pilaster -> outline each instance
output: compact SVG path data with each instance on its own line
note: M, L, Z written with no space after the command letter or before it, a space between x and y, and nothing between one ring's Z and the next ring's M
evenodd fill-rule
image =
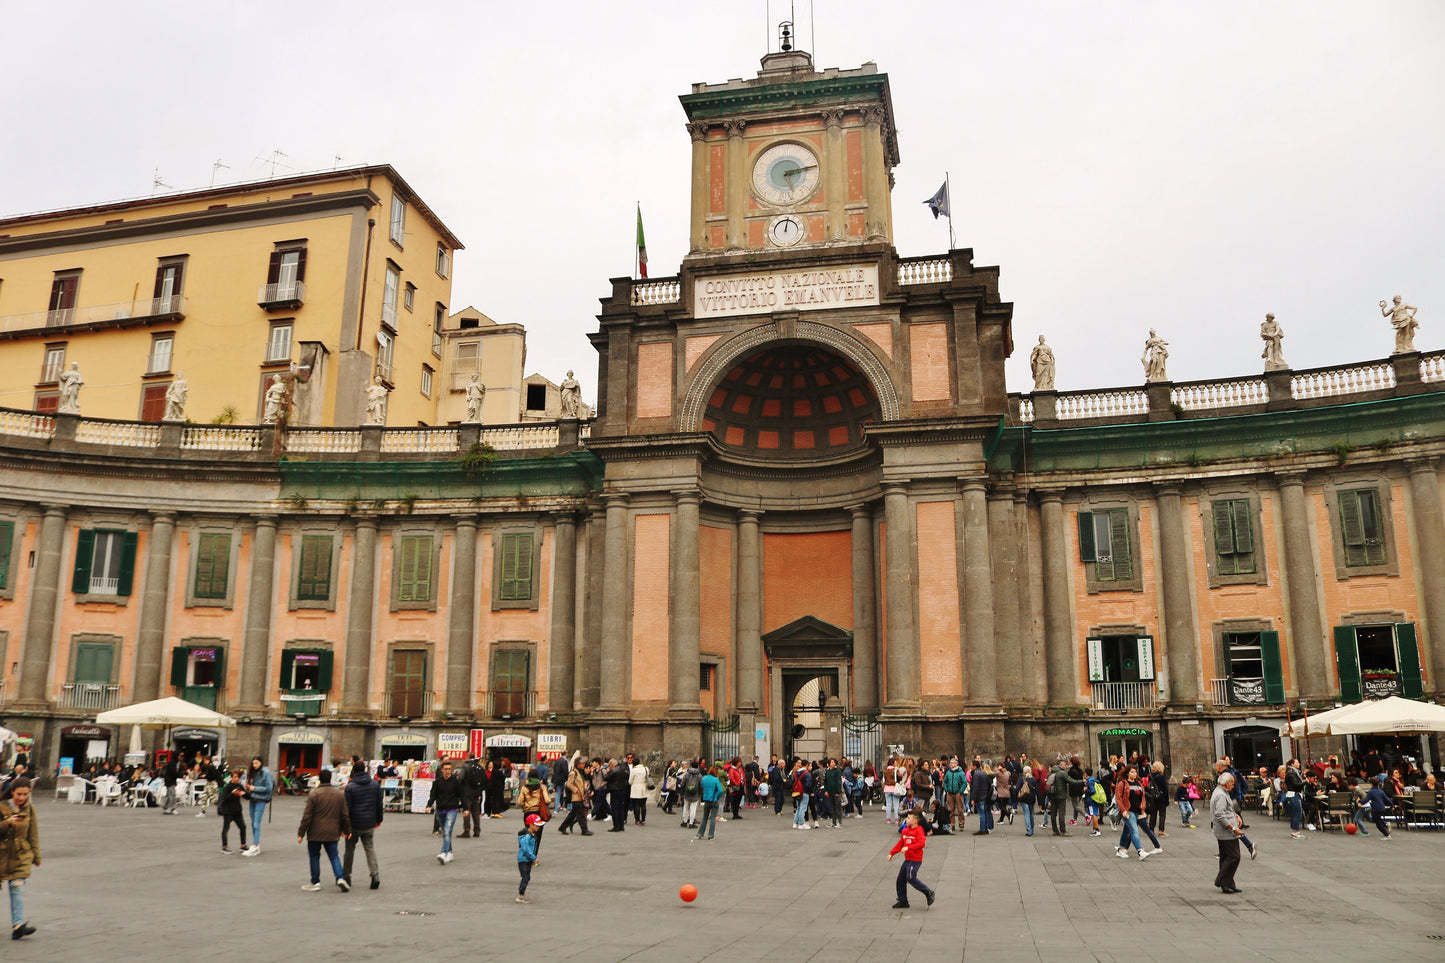
M175 516L165 512L154 515L147 543L146 568L142 594L135 659L135 680L132 696L135 701L147 701L162 697L162 665L170 579L170 562Z
M853 668L854 679L852 704L856 713L876 712L880 703L878 664L876 565L874 545L874 520L871 506L865 504L852 506L852 562L854 629Z
M1160 557L1166 650L1171 703L1192 706L1201 700L1199 646L1191 587L1190 568L1191 540L1186 529L1182 493L1176 484L1164 484L1156 487L1156 499L1159 509Z
M885 576L887 601L887 714L895 716L910 716L919 712L921 689L920 662L914 617L915 602L912 548L913 541L908 492L904 485L895 483L884 486L886 532L885 539Z
M455 715L471 715L474 710L472 702L475 638L474 629L477 592L476 575L477 520L474 516L462 515L457 518L453 536L451 586L448 608L445 709Z
M763 656L761 638L762 604L761 571L760 512L745 510L739 512L738 527L737 578L737 704L739 712L757 712L762 708L764 688L763 679Z
M351 580L348 597L341 710L349 716L368 715L370 694L370 669L373 651L373 626L375 566L375 553L378 521L371 517L362 517L357 521L352 540Z
M672 568L671 636L669 647L670 717L676 719L692 718L700 722L704 716L699 700L700 631L699 557L700 493L695 490L686 490L675 494L676 531L674 541L675 555Z
M962 479L963 545L960 555L962 563L965 641L962 663L965 667L968 703L973 706L997 704L1000 699L995 648L995 622L993 600L993 578L988 525L987 480L982 476Z
M47 705L46 690L54 638L56 613L60 590L61 564L67 520L66 507L52 504L44 506L39 535L35 573L30 592L31 600L23 643L18 691L19 701L9 708L17 709L43 709Z
M1071 597L1068 574L1069 561L1062 500L1063 494L1061 490L1046 490L1041 493L1041 550L1043 566L1043 597L1048 703L1060 706L1074 704L1078 699L1077 661L1074 650Z
M239 695L241 705L233 708L260 715L265 704L268 661L271 644L271 636L277 520L275 516L265 515L257 518L251 535L250 562L246 594Z
M1305 475L1303 471L1278 473L1284 543L1284 582L1288 604L1290 643L1299 695L1304 698L1316 698L1331 695L1332 687L1325 657L1325 642L1320 613L1319 589L1308 503L1304 489Z

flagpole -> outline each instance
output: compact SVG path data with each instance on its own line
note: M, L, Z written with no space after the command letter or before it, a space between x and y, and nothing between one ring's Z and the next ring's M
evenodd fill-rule
M634 264L633 279L637 280L640 254L635 236L634 236L632 245L634 250ZM636 217L640 221L640 199L636 203Z
M945 194L949 202L948 206L949 210L948 216L950 233L950 251L956 246L951 211L951 188L949 185L949 174L946 170L945 175Z

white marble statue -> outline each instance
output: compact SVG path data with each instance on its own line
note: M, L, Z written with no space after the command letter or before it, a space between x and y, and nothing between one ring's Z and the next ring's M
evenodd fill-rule
M76 362L72 362L70 368L62 372L58 379L58 413L80 414L79 393L84 381Z
M388 388L383 384L381 376L376 376L366 390L367 403L366 408L366 424L370 426L384 426L386 422Z
M573 376L573 371L568 369L566 378L560 387L560 405L561 417L567 419L577 419L580 414L580 386Z
M1265 371L1287 369L1288 365L1283 358L1282 351L1282 341L1284 336L1282 328L1276 321L1273 313L1267 313L1265 319L1260 328L1260 336L1264 343L1264 348L1261 357L1265 360Z
M1159 382L1168 381L1166 370L1166 364L1168 356L1167 341L1159 337L1154 329L1150 329L1149 335L1141 361L1146 373L1146 382Z
M272 376L264 397L262 424L277 424L287 403L287 387L282 377L278 374Z
M169 421L184 421L184 409L188 395L188 383L185 378L183 372L178 372L174 381L168 386L165 397L165 411L162 420Z
M1038 343L1033 349L1030 356L1030 362L1032 374L1034 381L1034 391L1053 391L1055 384L1055 358L1051 349L1045 342L1044 335L1039 335Z
M482 407L486 389L484 384L480 382L478 373L472 372L465 388L465 403L466 407L463 422L469 424L480 424L482 419Z
M1404 303L1401 295L1394 295L1392 305L1382 300L1379 305L1383 317L1389 318L1395 330L1395 344L1394 353L1415 352L1414 337L1418 324L1415 319L1417 307Z

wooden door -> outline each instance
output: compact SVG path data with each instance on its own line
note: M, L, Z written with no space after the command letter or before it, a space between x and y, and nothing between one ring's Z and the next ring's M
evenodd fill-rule
M424 704L426 688L426 652L422 650L409 650L399 649L392 652L392 716L420 717L425 714Z

